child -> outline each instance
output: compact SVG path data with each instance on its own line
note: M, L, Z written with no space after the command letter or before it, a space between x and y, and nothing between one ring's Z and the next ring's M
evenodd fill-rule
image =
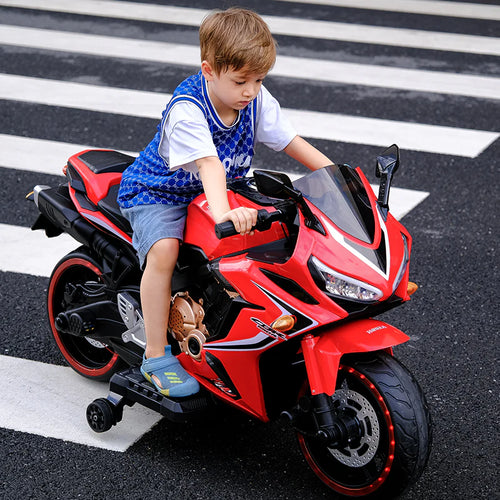
M198 382L186 373L168 345L166 336L171 295L171 279L177 259L189 202L204 191L215 223L231 220L240 234L248 234L256 223L257 210L242 206L230 210L226 189L226 179L244 176L249 171L255 143L262 142L276 151L282 150L312 170L331 164L330 160L297 134L282 114L278 103L262 85L263 80L274 64L276 56L275 42L266 24L256 13L244 9L232 8L213 13L203 20L200 29L201 71L187 79L178 86L164 112L157 134L131 166L124 172L118 197L118 201L124 215L130 221L133 231L133 244L144 270L140 290L146 337L146 347L141 372L163 394L175 397L186 397L199 391Z

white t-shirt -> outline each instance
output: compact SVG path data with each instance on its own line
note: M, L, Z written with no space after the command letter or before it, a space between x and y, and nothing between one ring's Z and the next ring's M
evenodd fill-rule
M182 168L193 173L199 173L194 160L210 156L218 156L207 121L202 110L196 105L188 101L180 101L172 107L165 123L159 149L159 154L167 163L172 171ZM278 102L263 85L257 97L254 143L262 143L276 151L281 151L290 143L297 133L283 113Z

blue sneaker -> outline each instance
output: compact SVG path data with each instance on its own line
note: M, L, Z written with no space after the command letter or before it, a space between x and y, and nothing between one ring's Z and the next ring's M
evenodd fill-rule
M171 346L165 346L165 355L161 357L147 359L143 355L143 362L140 368L141 372L146 379L153 384L158 391L165 396L176 397L186 397L194 394L198 392L200 388L197 380L186 372L176 357L171 352Z

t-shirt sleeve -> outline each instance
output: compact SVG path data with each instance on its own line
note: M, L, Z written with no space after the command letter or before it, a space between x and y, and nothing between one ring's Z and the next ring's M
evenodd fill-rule
M267 146L276 151L281 151L288 145L297 134L295 129L283 113L278 102L263 85L258 97L256 115L256 133L255 138L256 142L264 143Z
M216 148L203 111L195 104L188 102L179 102L172 107L164 124L159 149L160 156L166 161L169 166L170 170L174 171L181 167L185 170L195 173L199 173L194 160L210 156L218 156Z

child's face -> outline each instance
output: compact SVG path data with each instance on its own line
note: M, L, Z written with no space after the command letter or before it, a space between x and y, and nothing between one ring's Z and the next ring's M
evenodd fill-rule
M238 111L246 107L252 100L256 98L259 92L266 73L250 73L244 68L236 71L232 69L222 72L218 75L210 68L211 71L203 71L203 64L202 71L208 83L209 92L213 103L217 111L220 115L233 111Z

